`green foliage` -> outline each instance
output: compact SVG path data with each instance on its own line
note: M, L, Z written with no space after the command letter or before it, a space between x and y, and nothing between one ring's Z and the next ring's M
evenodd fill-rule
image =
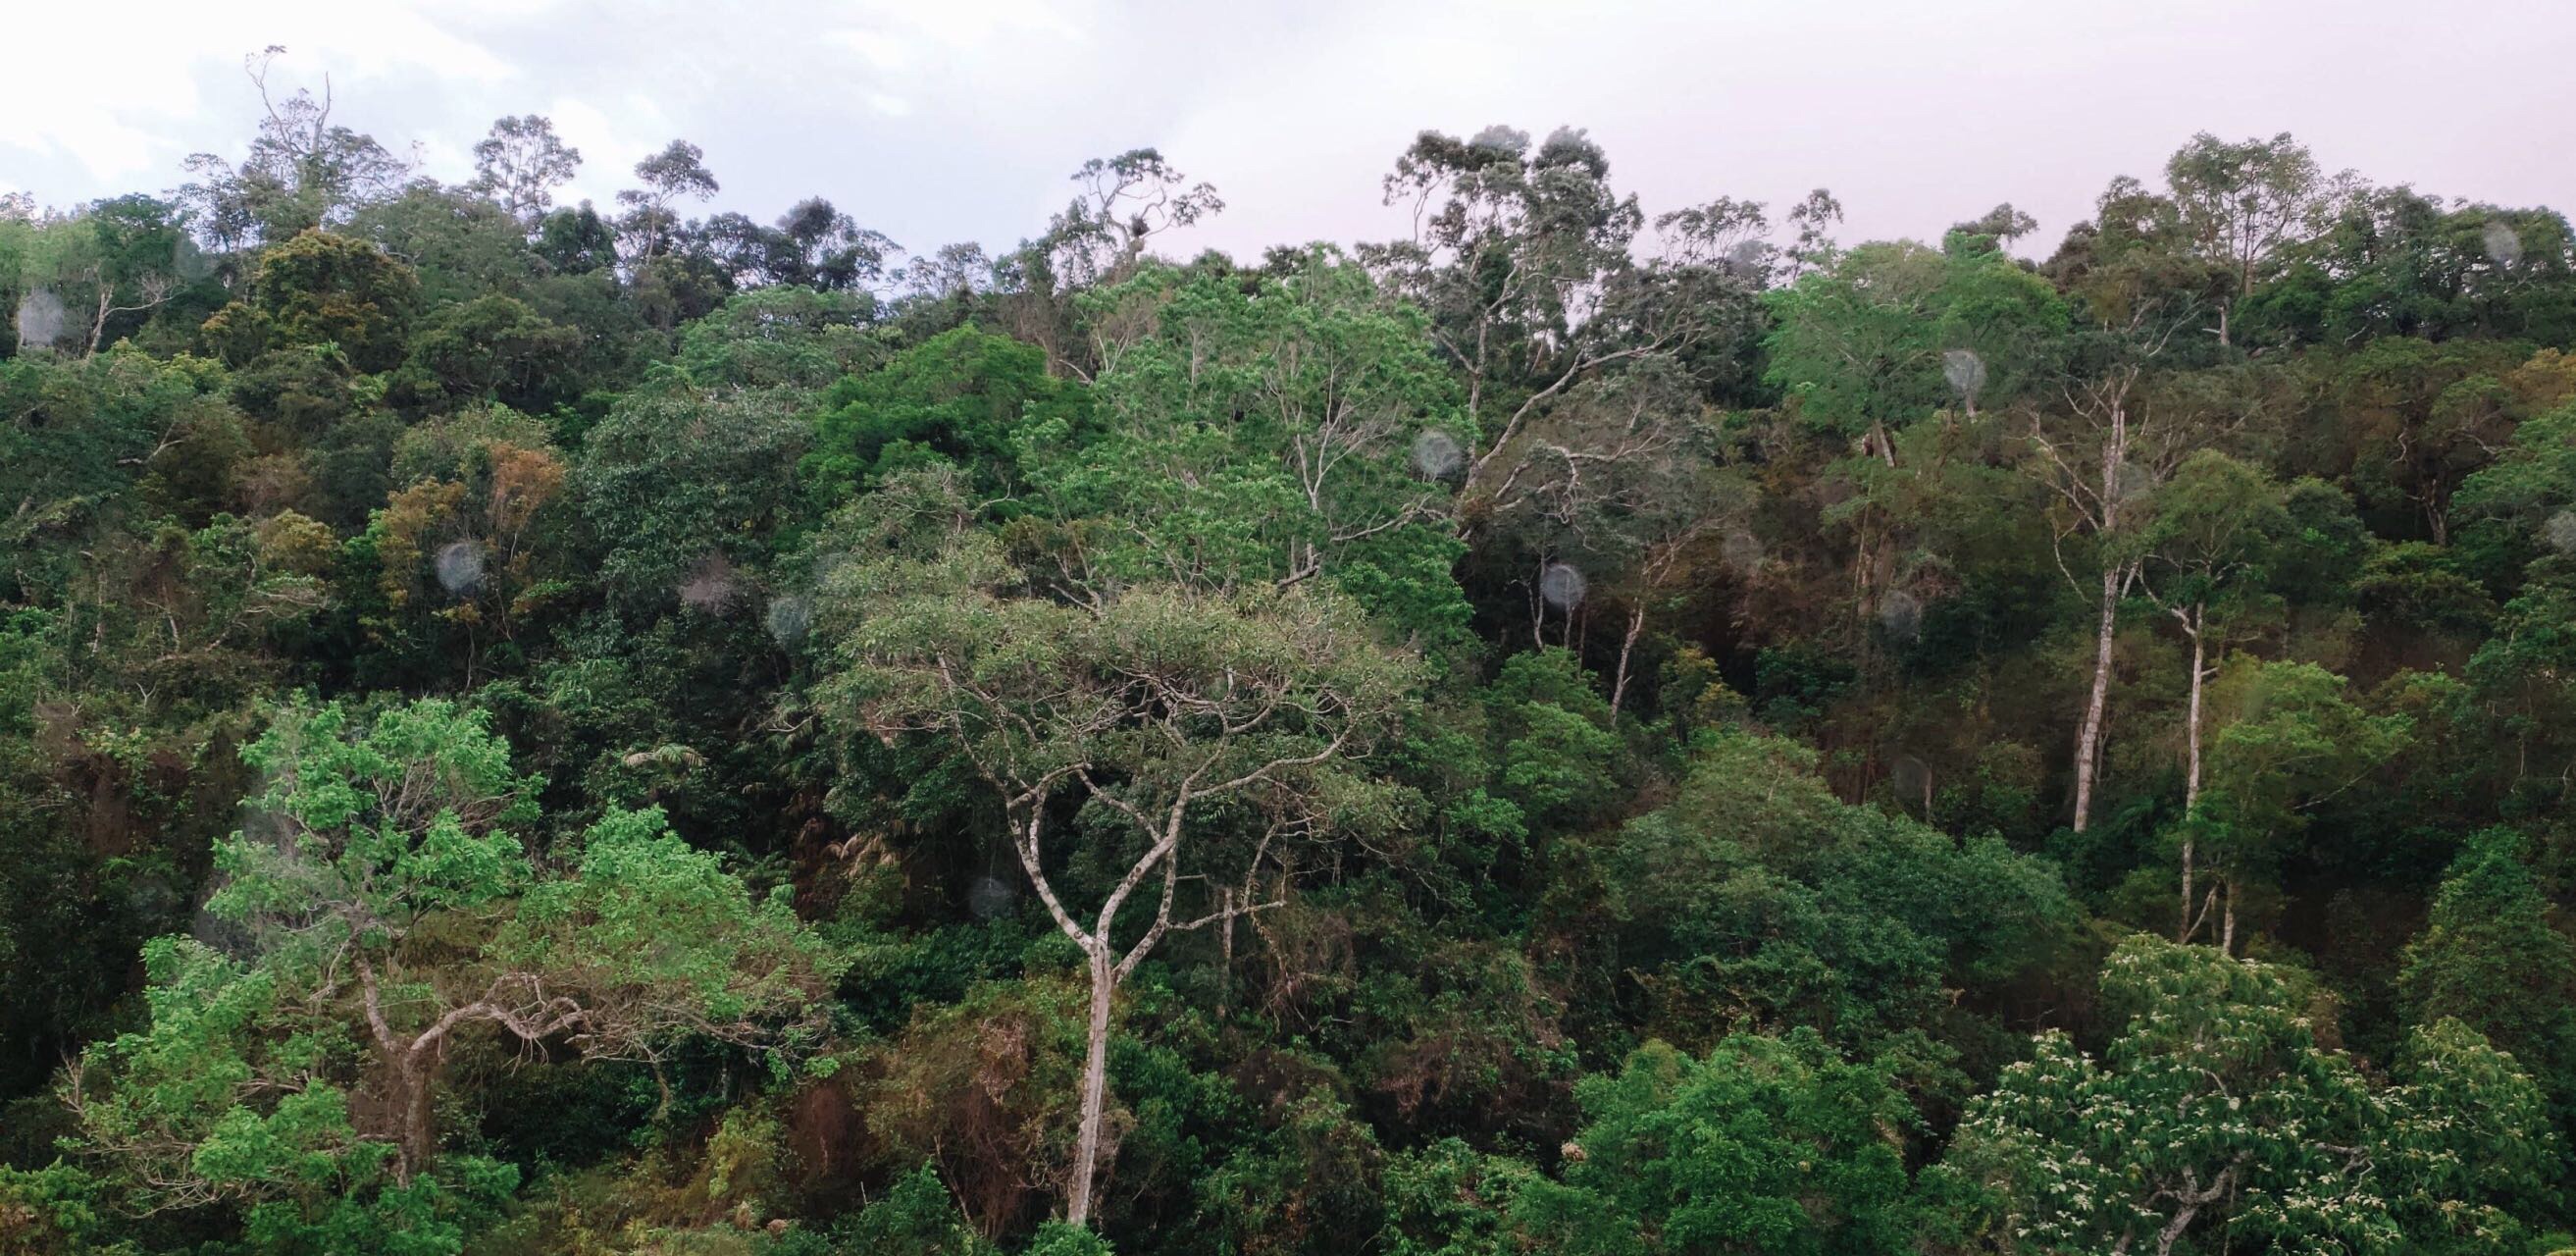
M2098 1061L2053 1031L2035 1041L2035 1059L2006 1068L1994 1092L1973 1104L1946 1165L1993 1190L2001 1227L2025 1250L2078 1253L2225 1230L2292 1251L2376 1250L2445 1233L2491 1242L2517 1231L2512 1206L2530 1207L2537 1168L2560 1157L2535 1086L2472 1031L2452 1021L2414 1040L2410 1081L2378 1088L2340 1053L2319 1046L2309 1013L2309 993L2291 972L2139 936L2121 944L2103 973L2104 994L2127 1022ZM2455 1165L2486 1158L2507 1169L2490 1180L2460 1173ZM2480 1114L2474 1127L2432 1117L2447 1102Z
M1474 445L1473 420L1457 409L1454 386L1423 347L1420 316L1380 301L1366 272L1326 249L1301 259L1285 277L1193 274L1155 266L1090 299L1098 318L1131 329L1096 381L1100 434L1084 442L1063 422L1031 427L1026 465L1034 490L1062 531L1047 539L1076 579L1097 585L1164 579L1219 587L1252 577L1291 584L1320 576L1398 630L1433 645L1453 644L1468 615L1450 571L1460 552L1454 534L1439 526L1449 495L1442 482L1415 469L1415 442L1434 432L1456 449Z
M821 500L835 504L857 491L877 487L892 472L935 459L964 469L979 496L1003 496L1019 485L1019 452L1024 432L1044 430L1078 443L1090 433L1089 390L1049 376L1043 352L1028 344L967 326L945 332L891 358L881 369L843 377L824 393L813 450L800 467Z
M411 269L365 241L316 229L306 231L263 254L247 301L229 306L208 322L205 333L228 360L242 361L266 349L313 349L345 358L358 371L381 371L396 364L417 301L418 279Z
M1961 844L1919 824L1836 801L1813 774L1813 760L1790 743L1732 732L1708 740L1672 803L1630 822L1586 852L1603 901L1567 903L1586 915L1567 922L1579 935L1604 931L1622 960L1621 998L1635 998L1649 1031L1683 1043L1710 1044L1732 1032L1813 1027L1850 1048L1873 1051L1910 1026L1934 1022L1946 989L1986 986L2050 962L2069 945L2074 913L2053 871L1988 839Z
M993 1250L962 1218L936 1171L927 1165L899 1179L886 1194L834 1229L827 1252L872 1256L985 1256Z
M2568 995L2576 986L2576 948L2553 923L2550 903L2521 857L2522 838L2510 830L2494 829L2473 836L2442 882L2423 933L2408 945L2396 980L2414 1022L2421 1027L2452 1019L2476 1032L2557 1090L2576 1050L2576 1013Z
M683 390L627 395L588 435L572 476L592 526L605 543L599 574L614 601L657 609L678 602L714 615L750 598L745 582L793 532L804 500L794 473L809 433L795 412L795 397L772 392L738 392L719 397Z
M396 384L397 393L417 405L448 407L460 402L491 401L538 413L574 395L563 377L572 373L581 342L580 331L547 320L524 302L510 296L492 295L447 306L428 318L410 340L403 376Z
M864 295L789 287L773 287L738 295L682 328L676 363L698 387L709 389L790 387L820 388L880 361L883 352L866 333L866 320L874 307Z
M1653 1043L1633 1055L1618 1076L1589 1078L1578 1094L1590 1122L1575 1141L1582 1154L1566 1170L1568 1185L1591 1192L1630 1217L1665 1250L1748 1248L1769 1252L1829 1254L1885 1251L1901 1242L1900 1208L1906 1184L1903 1144L1909 1109L1883 1070L1845 1063L1813 1033L1785 1038L1735 1037L1723 1041L1702 1061Z
M1515 805L1523 818L1556 827L1574 827L1612 812L1628 769L1627 748L1613 728L1611 714L1572 655L1560 650L1545 650L1511 657L1487 693L1495 709L1495 733L1504 739L1496 752L1501 797Z
M459 187L422 177L257 59L263 120L237 161L201 154L180 192L46 212L0 197L0 1250L66 1254L469 1253L1667 1256L1685 1252L2524 1253L2567 1241L2576 960L2556 912L2576 869L2576 242L2561 215L2331 177L2296 140L2192 138L2152 183L2116 179L2043 263L2009 203L1927 242L1838 243L1830 191L1784 209L1719 195L1652 216L1582 130L1420 135L1383 183L1407 239L1169 260L1156 251L1224 202L1147 148L1088 163L1045 233L995 260L970 243L907 255L818 196L769 216L691 208L718 188L695 144L660 147L608 210L554 203L580 161L540 116L503 118Z
M507 748L476 716L434 699L385 710L360 726L344 706L289 707L243 755L271 784L251 802L262 822L225 843L218 856L227 881L207 909L241 930L248 956L234 960L191 938L161 938L148 946L150 1027L92 1046L67 1096L81 1119L80 1149L99 1156L160 1207L238 1207L245 1239L273 1251L330 1250L403 1228L418 1252L457 1251L460 1221L510 1193L518 1170L474 1155L438 1156L434 1112L439 1066L458 1033L490 1026L532 1046L568 1033L584 1055L653 1060L687 1034L790 1053L815 1046L811 1004L837 963L779 898L760 904L711 856L688 850L654 813L613 813L585 834L579 866L569 877L540 877L514 827L534 818L533 782L513 773Z

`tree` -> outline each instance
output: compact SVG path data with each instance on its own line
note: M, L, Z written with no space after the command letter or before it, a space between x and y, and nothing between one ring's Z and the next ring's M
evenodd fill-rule
M495 199L506 212L532 230L552 209L554 189L571 180L583 160L578 149L562 144L549 118L532 114L496 119L486 137L473 146L476 175L470 186L476 193Z
M902 250L880 233L862 229L824 198L814 197L798 202L771 227L763 227L738 214L720 215L708 224L708 233L733 272L737 286L794 285L831 293L872 288L885 279L889 265Z
M843 525L857 549L826 586L842 667L826 698L847 726L888 738L924 733L969 764L1002 805L1019 862L1057 928L1082 952L1090 996L1085 1064L1066 1218L1087 1225L1109 1133L1105 1078L1117 991L1164 938L1270 905L1233 898L1197 917L1176 916L1182 886L1230 865L1250 890L1290 843L1383 822L1385 804L1357 765L1387 729L1412 681L1410 660L1379 643L1358 608L1320 584L1226 589L1137 585L1070 602L1032 595L990 536L969 527L952 477L916 472L863 501ZM1060 851L1070 841L1113 876L1094 910L1067 899Z
M360 373L388 369L399 362L417 302L418 278L411 269L365 241L313 229L263 253L247 300L234 300L207 322L204 334L235 358L246 359L271 348L326 348Z
M2311 663L2241 659L2221 677L2212 704L2222 727L2211 748L2208 785L2200 809L2184 819L2192 842L2217 853L2212 872L2220 902L2219 948L2223 955L2235 949L2239 889L2246 878L2278 865L2284 843L2305 831L2315 805L2347 790L2407 745L2414 722L2403 712L2375 716L2346 697L2347 679Z
M2214 645L2224 663L2224 634L2231 618L2259 598L2264 566L2293 527L2282 490L2262 470L2206 448L2187 457L2157 492L2151 517L2132 540L2139 556L2138 587L2175 621L2190 644L2186 730L2185 814L2199 805L2203 779L2204 690L2218 668L2208 660ZM2177 941L2189 942L2209 909L2194 906L2194 840L2187 825L2182 844ZM2212 608L2221 618L2213 625Z
M1950 229L1950 238L1963 237L1984 241L1983 249L2000 249L2039 229L2037 221L2008 202L2003 202L1977 218L1955 224Z
M2413 1022L2424 1027L2452 1018L2478 1032L2559 1093L2562 1106L2576 1039L2576 1011L2570 1011L2570 992L2576 990L2576 948L2554 923L2552 906L2521 857L2522 837L2508 829L2485 830L2470 837L2441 883L2423 932L2407 945L2397 982Z
M1582 865L1599 879L1599 901L1576 895L1585 880L1569 869L1556 890L1569 915L1561 924L1578 953L1603 957L1599 969L1579 969L1600 1000L1618 999L1639 1030L1697 1050L1733 1032L1781 1033L1805 1025L1864 1059L1890 1047L1957 993L1995 989L2067 952L2077 912L2053 870L1986 837L1963 842L1918 821L1838 800L1816 774L1816 754L1785 739L1731 730L1706 734L1671 802L1580 843Z
M221 845L217 860L227 879L207 909L233 929L240 959L183 936L154 943L151 1025L90 1048L68 1086L88 1150L105 1155L159 1206L290 1199L327 1173L345 1180L344 1207L370 1193L434 1205L438 1144L434 1104L444 1060L460 1035L495 1030L531 1047L559 1041L587 1057L652 1061L689 1035L769 1052L774 1067L820 1041L819 997L839 963L778 898L757 899L714 858L680 843L657 812L611 811L584 834L575 872L540 875L516 829L535 818L534 783L511 772L508 749L476 716L428 699L359 720L345 706L290 706L243 755L270 783L252 802L256 822ZM470 1158L456 1182L490 1184L497 1168ZM389 1168L392 1186L367 1185Z
M1145 258L1149 240L1222 211L1224 203L1212 184L1186 184L1186 177L1154 149L1145 148L1087 162L1071 176L1080 190L1065 210L1052 217L1047 232L998 259L990 269L998 298L992 306L1006 331L1047 351L1050 370L1090 381L1098 365L1084 342L1084 320L1098 311L1081 307L1077 293L1123 283ZM973 261L963 254L933 266L947 292L972 291L972 283L957 287L958 264Z
M2251 139L2231 144L2203 131L2168 160L2165 174L2183 229L2199 253L2229 270L2236 281L2233 297L2220 304L2219 344L2230 344L2229 315L2238 301L2253 295L2258 274L2285 247L2324 229L2338 190L2320 171L2310 152L2285 132L2266 140Z
M1937 294L1947 269L1941 254L1910 242L1864 244L1802 274L1795 283L1770 295L1776 325L1766 340L1772 382L1794 399L1801 417L1839 435L1862 441L1865 452L1895 466L1895 449L1888 432L1929 414L1944 396L1936 311Z
M246 71L259 92L264 114L247 154L237 166L210 152L189 156L186 167L201 180L181 188L181 199L197 210L197 225L224 249L283 240L304 231L341 225L359 205L393 193L410 169L372 138L330 121L336 101L326 75L323 94L318 100L306 88L280 100L268 83L270 66L286 49L275 44L244 59Z
M814 446L799 467L825 505L835 505L859 491L875 488L893 471L936 459L957 465L979 496L1005 496L1021 486L1020 443L1023 433L1055 424L1076 443L1091 436L1090 389L1046 374L1045 352L1024 342L961 326L903 351L877 370L846 376L831 385L822 399Z
M525 300L539 294L550 276L544 262L531 250L529 238L539 223L513 217L498 204L461 187L451 188L416 180L396 196L364 206L353 215L345 233L366 240L413 269L421 280L421 300L425 309L499 294Z
M2064 545L2069 536L2086 535L2094 540L2100 567L2093 656L2086 701L2074 746L2073 767L2075 776L2072 830L2081 834L2089 826L2107 716L2118 608L2137 577L2138 563L2120 558L2110 542L2127 523L2131 502L2156 475L2157 432L2149 417L2132 409L2140 368L2121 365L2067 394L2069 416L2054 426L2043 416L2032 423L2031 445L2038 455L2032 469L2054 494L2053 535L2060 568L2071 585L2082 586L2065 560Z
M1536 573L1528 584L1532 643L1541 646L1551 606L1564 617L1558 645L1572 646L1576 621L1601 600L1592 591L1626 600L1626 620L1612 682L1612 709L1623 704L1634 656L1653 604L1689 582L1691 549L1713 529L1744 517L1752 494L1748 485L1721 470L1713 456L1713 425L1680 361L1653 357L1620 372L1579 383L1523 429L1509 475L1469 506L1488 549L1513 546L1522 570ZM1551 603L1548 574L1562 563L1582 572L1587 593L1564 606Z
M519 299L495 295L447 305L426 319L411 339L403 378L397 383L414 405L478 401L497 402L540 414L573 390L565 385L581 346L578 330L549 321Z
M180 264L192 246L185 241L184 221L176 207L147 196L132 195L99 202L80 215L47 223L32 236L24 287L72 298L55 343L84 343L84 355L94 355L106 344L111 324L130 330L143 320L124 317L149 314L172 300L187 283Z
M611 270L617 263L617 230L585 200L579 207L557 210L543 220L532 249L559 274L585 274Z
M1204 182L1185 185L1186 177L1153 148L1138 148L1104 159L1090 159L1071 177L1080 190L1065 210L1054 217L1039 246L1056 281L1071 289L1119 279L1142 258L1146 244L1153 236L1188 226L1225 208L1214 186Z
M820 388L860 373L884 359L885 346L868 332L875 305L867 294L794 287L772 287L737 294L681 328L676 360L692 381L703 388Z
M2527 572L2531 561L2551 549L2565 549L2560 540L2561 520L2576 520L2576 456L2576 398L2556 397L2552 408L2517 423L2507 444L2495 453L2491 463L2462 480L2450 503L2454 512L2488 534L2481 539L2500 550L2503 561ZM2575 379L2576 362L2546 350L2533 363L2545 363Z
M584 513L607 544L597 575L616 603L630 608L671 606L677 596L702 609L721 612L735 602L739 573L766 558L782 526L807 517L795 469L810 435L799 395L784 389L742 390L718 397L681 385L627 394L589 434L571 476Z
M993 282L994 265L981 244L969 241L948 244L926 253L918 254L899 271L904 288L915 298L933 301L941 301L988 292Z
M675 139L659 152L640 160L633 169L642 187L618 191L616 200L629 209L617 227L639 269L670 249L679 224L671 204L683 198L704 201L721 189L717 179L703 164L703 152L697 145Z
M2375 1087L2344 1055L2319 1046L2300 981L2289 971L2139 935L2122 942L2103 971L2104 994L2126 1021L2101 1059L2078 1051L2061 1031L2039 1035L2034 1059L2006 1067L1993 1092L1972 1103L1944 1167L1986 1188L2016 1251L2059 1253L2201 1250L2185 1241L2211 1232L2292 1251L2392 1250L2456 1227L2499 1237L2516 1229L2498 1205L2528 1204L2538 1172L2556 1157L2531 1081L2472 1032L2455 1027L2415 1037L2400 1086ZM2488 1180L2461 1169L2490 1160L2509 1169Z
M1361 248L1357 254L1389 293L1419 305L1429 316L1428 334L1464 380L1466 410L1487 440L1464 461L1465 492L1470 499L1502 495L1517 468L1524 427L1576 382L1638 357L1679 352L1711 331L1703 310L1716 290L1741 290L1743 280L1704 250L1709 242L1735 232L1746 208L1727 201L1673 221L1674 256L1642 267L1627 252L1644 219L1635 199L1612 191L1606 153L1579 129L1561 127L1533 149L1528 133L1496 125L1467 140L1424 131L1384 181L1386 204L1410 204L1416 225L1411 239Z
M1669 1251L1747 1250L1820 1256L1890 1251L1903 1246L1902 1205L1906 1184L1901 1132L1914 1118L1883 1067L1847 1063L1810 1030L1783 1039L1743 1035L1728 1038L1701 1060L1653 1042L1631 1055L1618 1075L1587 1078L1577 1096L1591 1122L1576 1136L1567 1185L1587 1190Z
M1103 345L1093 429L1078 433L1065 424L1031 428L1026 463L1033 493L1058 530L1047 548L1068 588L1098 593L1136 582L1177 582L1220 589L1254 581L1333 583L1397 629L1433 646L1454 643L1468 615L1451 569L1460 549L1450 522L1453 477L1476 436L1444 372L1423 348L1420 317L1382 304L1368 275L1329 251L1318 251L1281 276L1238 279L1144 267L1130 281L1089 298L1093 308L1131 310L1132 338Z
M566 469L538 422L495 408L413 429L396 450L396 482L403 483L369 519L366 531L349 548L352 561L374 560L376 585L357 618L368 639L396 653L397 666L435 671L462 657L466 677L483 674L497 648L504 668L524 657L516 640L526 623L572 588L557 578L547 525L568 513L555 506L566 489Z

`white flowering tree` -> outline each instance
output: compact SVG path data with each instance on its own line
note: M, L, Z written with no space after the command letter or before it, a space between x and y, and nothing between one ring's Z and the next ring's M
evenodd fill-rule
M1995 1089L1972 1106L1943 1171L1964 1175L1990 1192L2009 1251L2052 1254L2200 1251L2221 1230L2246 1250L2309 1253L2497 1251L2524 1234L2514 1207L2536 1197L2559 1156L2538 1089L2512 1061L2458 1022L2446 1021L2414 1033L2395 1084L2377 1085L2345 1054L2320 1045L2309 1015L2310 995L2288 970L2140 935L2117 948L2103 976L2105 995L2128 1019L2101 1059L2083 1053L2060 1031L2039 1036L2032 1059L2007 1068Z

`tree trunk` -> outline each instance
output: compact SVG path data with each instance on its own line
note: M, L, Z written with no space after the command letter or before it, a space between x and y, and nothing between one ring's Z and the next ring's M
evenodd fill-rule
M100 278L96 312L84 355L85 359L95 356L103 338L104 326L110 312L113 288L103 274Z
M429 1074L433 1066L431 1062L413 1058L392 1061L395 1082L401 1093L397 1097L402 1116L398 1178L405 1183L426 1170L435 1154L436 1146L433 1095Z
M1067 1219L1073 1226L1088 1227L1105 1113L1106 1063L1112 1007L1117 981L1109 948L1104 941L1089 950L1091 993L1086 1056L1082 1084L1080 1122Z
M1230 887L1220 891L1223 917L1221 923L1220 945L1221 954L1217 1011L1221 1023L1230 1012L1232 975L1234 964L1237 905L1236 891Z
M1624 693L1629 681L1631 659L1633 648L1641 633L1645 618L1645 610L1642 601L1632 609L1628 626L1624 635L1616 667L1613 691L1609 702L1611 714L1615 716L1620 710Z
M2186 725L2187 737L2186 815L2180 858L2180 913L2177 926L2177 941L2187 943L2193 930L2194 864L2195 846L2190 823L2195 813L2202 780L2202 724L2205 678L2205 606L2196 605L2185 625L2192 644L2190 683Z
M2110 680L2118 600L2129 570L2115 565L2104 570L2099 611L2094 672L2087 705L2076 746L2076 793L2072 829L2079 834L2088 828Z
M1543 649L1545 644L1543 635L1546 604L1545 581L1548 559L1542 557L1534 574L1532 588L1533 617L1532 622L1532 641L1535 648Z
M2205 629L2206 615L2205 606L2194 605L2188 627L2192 644L2191 673L2187 711L2187 754L2186 815L2194 811L2201 791L2203 770L2202 741L2205 683L2207 675Z
M2157 1235L2157 1256L2170 1256L2175 1246L2196 1217L2200 1207L2196 1203L2182 1208Z

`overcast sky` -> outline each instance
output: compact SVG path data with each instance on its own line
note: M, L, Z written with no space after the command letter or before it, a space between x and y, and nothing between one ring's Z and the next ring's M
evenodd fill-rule
M1272 242L1387 238L1399 224L1379 203L1378 179L1417 130L1584 126L1608 150L1616 183L1640 193L1649 214L1723 194L1771 202L1776 216L1810 187L1831 187L1849 211L1843 239L1926 235L2007 199L2039 218L2043 253L2115 174L2154 178L2164 156L2199 129L2233 138L2291 130L2328 166L2446 196L2576 210L2576 6L2568 0L1682 0L1665 3L1131 0L800 0L738 5L640 0L125 0L105 5L31 4L0 20L11 50L1 68L0 183L55 206L180 183L186 153L239 154L258 114L242 54L281 43L273 85L333 83L342 119L449 180L468 173L470 146L501 113L543 112L587 159L573 192L606 203L638 158L677 136L699 143L724 189L714 205L767 219L816 192L916 251L963 239L1003 246L1035 233L1070 194L1064 177L1085 158L1147 145L1220 190L1230 208L1188 241L1249 254Z

